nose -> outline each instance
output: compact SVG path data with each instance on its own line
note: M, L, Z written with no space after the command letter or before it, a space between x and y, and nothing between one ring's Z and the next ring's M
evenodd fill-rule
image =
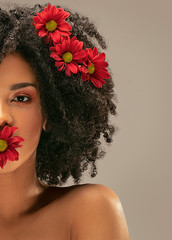
M13 119L9 110L8 106L0 102L0 130L1 132L3 128L7 125L11 127L13 124Z

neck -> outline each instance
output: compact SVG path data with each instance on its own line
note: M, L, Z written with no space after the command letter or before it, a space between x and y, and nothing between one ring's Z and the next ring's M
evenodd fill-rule
M21 166L14 171L9 173L1 173L0 176L0 219L6 220L18 218L19 216L24 214L26 212L31 208L35 201L37 196L43 191L43 186L42 186L37 178L36 173L35 160L36 158L37 157L33 156L29 159Z

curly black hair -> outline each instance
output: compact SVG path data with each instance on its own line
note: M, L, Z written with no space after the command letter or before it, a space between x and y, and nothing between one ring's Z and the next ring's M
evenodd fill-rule
M43 38L38 37L35 27L31 24L33 21L33 16L42 11L47 4L43 5L36 4L34 7L22 6L17 5L13 8L9 10L0 9L0 64L7 53L18 53L29 63L36 75L36 79L38 83L43 117L47 117L46 130L42 130L39 143L37 149L36 170L38 179L45 182L50 185L61 185L65 183L70 176L72 176L75 184L79 184L83 172L91 167L90 173L91 177L95 177L97 173L96 160L103 157L106 152L103 148L103 142L111 143L113 134L117 131L117 127L110 123L110 115L116 115L116 108L117 96L114 90L114 83L110 77L101 88L96 88L91 81L82 82L80 74L73 74L70 76L66 76L65 72L59 72L56 67L54 59L50 57L50 52L49 47ZM72 26L71 37L76 36L79 41L83 41L83 48L92 48L97 45L99 53L101 49L106 49L106 44L103 38L97 30L94 24L90 22L89 18L65 8L63 8L71 14L66 21ZM112 71L108 70L112 77Z

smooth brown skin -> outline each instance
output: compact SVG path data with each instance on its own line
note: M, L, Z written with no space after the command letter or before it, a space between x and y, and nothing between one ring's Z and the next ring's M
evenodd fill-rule
M40 99L38 91L35 87L31 86L10 91L11 85L25 82L36 84L35 76L28 63L16 54L8 54L0 65L0 130L2 130L6 123L10 126L15 126L19 128L14 132L14 136L19 136L24 138L23 146L16 149L19 153L19 161L8 161L2 170L0 167L0 240L76 240L129 240L129 236L128 229L122 206L116 193L106 186L99 184L86 184L68 187L56 187L47 185L37 179L35 166L37 145L38 145L42 128L45 129L46 119L43 121L41 110ZM23 95L33 98L31 102L23 103L29 99L24 97L22 101L17 99L16 96Z

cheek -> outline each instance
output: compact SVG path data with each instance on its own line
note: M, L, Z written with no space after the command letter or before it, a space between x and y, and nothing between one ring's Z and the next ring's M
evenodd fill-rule
M22 142L23 146L23 148L30 150L37 147L37 146L39 142L40 136L42 129L42 115L40 107L38 106L39 107L35 107L30 111L26 111L21 113L23 116L24 117L20 116L18 118L19 122L18 123L18 132L23 139L26 141ZM22 118L22 122L21 120Z

